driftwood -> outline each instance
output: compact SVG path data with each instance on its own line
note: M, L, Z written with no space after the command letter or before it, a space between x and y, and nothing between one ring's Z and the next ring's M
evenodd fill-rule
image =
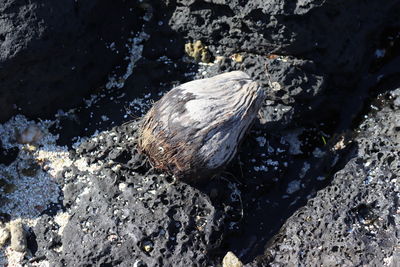
M252 81L246 73L239 71L234 71L205 79L192 81L181 85L173 89L163 96L149 111L143 119L139 134L138 146L140 151L146 154L155 168L168 172L187 182L197 182L211 177L228 163L233 158L242 139L256 116L265 96L264 92L256 82Z

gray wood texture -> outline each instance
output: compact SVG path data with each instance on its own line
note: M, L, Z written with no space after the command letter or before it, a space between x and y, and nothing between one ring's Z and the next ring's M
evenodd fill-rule
M242 139L256 117L265 97L265 93L256 82L252 81L246 73L239 71L233 71L209 78L188 82L174 88L162 97L149 111L143 118L139 134L138 146L140 151L147 155L154 167L172 174L178 178L190 182L197 182L210 178L224 167L235 155Z

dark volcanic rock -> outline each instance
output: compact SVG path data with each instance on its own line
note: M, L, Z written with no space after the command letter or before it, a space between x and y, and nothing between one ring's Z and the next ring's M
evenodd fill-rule
M266 66L266 71L268 75L269 85L274 90L275 98L280 100L285 104L293 103L299 100L312 99L323 89L323 84L324 80L320 73L318 76L315 64L311 61L301 60L288 57L277 57L275 58L267 59Z
M396 55L398 28L393 28L394 35L386 38L386 46L374 43L386 26L398 19L400 1L392 0L384 4L378 1L260 1L192 0L188 1L166 1L168 8L144 1L144 13L148 14L144 30L149 36L143 47L142 57L125 84L127 98L120 98L111 90L95 106L79 112L80 128L89 128L92 132L120 123L125 105L142 93L155 100L174 85L193 79L194 75L207 77L233 70L244 70L267 91L268 99L260 112L265 124L256 123L243 143L238 155L221 178L212 180L205 188L195 188L176 182L154 171L137 152L135 147L136 123L129 123L100 134L76 149L74 166L64 172L64 207L71 217L61 236L53 217L43 216L34 230L38 247L34 254L39 258L46 257L53 265L76 266L166 266L217 265L229 249L250 266L288 266L353 265L360 264L381 266L382 262L395 263L398 252L393 249L398 242L398 186L395 182L399 172L398 140L400 93L393 94L393 109L386 107L365 121L357 138L358 148L347 157L343 157L352 147L331 150L345 131L349 131L368 96L367 91L374 86L381 87L388 74L398 81L398 60L382 67ZM189 41L200 40L209 47L214 56L223 55L223 59L213 66L193 65L183 55L185 39ZM114 124L95 124L95 116L107 115ZM375 48L385 54L373 70L370 63L377 59ZM139 117L149 106L126 105L137 111ZM96 50L94 62L103 61L102 49ZM106 73L105 66L96 66L95 75ZM329 178L347 162L347 166L334 177L331 186ZM97 3L78 3L87 11ZM87 44L86 39L97 38L82 35L82 45ZM229 57L240 52L244 60ZM90 29L97 34L103 28L99 26ZM96 20L98 13L83 17ZM77 77L87 79L82 69ZM65 134L70 127L64 127L59 134ZM204 68L205 72L197 72L196 68ZM338 142L338 148L348 144ZM266 250L265 255L255 258Z
M395 21L400 7L400 2L396 0L387 2L383 5L381 1L293 1L289 0L281 1L259 1L187 1L183 0L178 2L170 22L171 27L190 39L200 40L209 45L212 52L219 51L225 55L229 55L235 52L247 52L266 56L272 53L291 55L301 58L307 58L318 62L318 66L322 68L324 72L331 72L344 74L357 72L364 67L366 54L371 48L374 41L371 37L379 33L389 21ZM355 81L357 77L352 76L351 78Z
M267 101L261 111L261 117L263 122L268 124L270 128L278 129L286 127L295 121L298 125L305 122L309 119L308 114L315 110L324 99L321 93L325 89L324 78L316 69L315 64L311 61L296 59L288 57L278 57L266 59L266 69L269 85L271 89L270 97L272 101ZM312 119L315 120L315 115Z
M75 166L65 171L64 205L69 209L70 219L64 229L62 237L57 234L59 227L48 227L55 224L45 215L35 230L39 249L36 255L45 255L53 266L78 266L89 265L102 266L106 264L113 266L132 266L141 263L145 266L203 266L210 261L208 253L219 246L226 216L223 211L212 204L209 197L197 189L182 183L176 183L169 177L149 172L143 166L143 159L135 149L137 122L132 122L99 135L80 146L75 155ZM228 199L231 189L219 195L227 194ZM59 253L54 250L62 245L62 249ZM227 207L230 199L224 201Z
M354 101L361 102L371 84L358 87L357 83L368 70L382 33L389 27L398 24L397 15L400 11L400 1L393 0L382 5L380 1L262 1L213 1L184 1L170 2L169 7L174 11L169 23L170 27L180 33L188 40L200 40L207 45L213 55L227 57L218 64L216 73L234 70L242 70L248 73L252 78L261 80L272 99L267 100L261 113L268 130L279 130L305 123L316 124L322 120L329 121L341 120L348 125L348 118L352 118L346 109L340 108ZM270 72L271 82L278 82L283 90L274 91L265 74L266 70ZM244 62L235 62L229 59L235 52L244 54ZM355 113L359 106L353 104ZM287 62L278 60L287 57Z
M342 170L336 173L331 184L317 193L316 197L309 201L307 205L295 213L285 224L268 246L264 255L248 266L289 266L321 266L396 266L400 263L399 238L399 196L400 190L398 180L400 173L400 110L396 103L398 96L395 91L392 95L394 105L387 105L375 114L369 115L359 127L359 133L356 139L357 147L352 154L352 158Z
M47 116L55 112L59 108L71 107L82 101L82 97L98 87L105 84L107 76L115 65L123 63L124 55L128 49L125 45L129 37L133 37L141 29L143 22L140 18L143 12L134 1L117 1L111 2L102 0L98 1L40 1L0 0L0 105L2 109L0 116L2 122L17 112L32 117Z

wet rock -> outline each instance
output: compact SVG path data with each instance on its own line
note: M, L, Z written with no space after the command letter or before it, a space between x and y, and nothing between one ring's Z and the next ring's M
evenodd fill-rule
M139 31L143 23L140 14L144 11L133 2L119 1L111 3L104 1L87 2L73 1L52 2L32 1L28 3L16 0L0 0L0 12L2 16L0 20L0 105L2 109L0 116L0 121L4 121L12 115L17 113L22 113L32 117L50 115L60 108L72 107L81 102L83 97L106 82L107 76L117 64L128 64L123 62L126 40Z
M317 193L316 197L310 200L305 207L299 210L289 219L267 247L264 255L247 266L286 266L288 262L295 265L308 266L324 265L353 266L357 265L380 266L384 263L388 266L395 266L400 260L398 247L399 241L399 210L398 195L400 191L398 180L400 173L399 159L400 135L398 129L400 114L399 108L388 103L377 112L371 114L363 121L358 130L359 134L355 139L357 146L349 156L349 160L345 167L335 174L330 185Z

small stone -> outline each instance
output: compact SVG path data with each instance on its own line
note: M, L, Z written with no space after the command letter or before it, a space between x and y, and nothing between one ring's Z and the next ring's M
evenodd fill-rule
M0 224L0 248L2 248L6 243L9 239L10 237L10 233L9 229L5 226L6 225Z
M235 254L229 251L225 256L222 263L223 267L242 267L243 265L243 263L237 258Z
M342 136L336 144L334 145L333 150L336 151L341 150L345 148L346 148L345 140L346 139Z
M151 241L147 241L149 240L143 242L143 250L146 252L151 252L153 250L154 246L153 242Z
M120 183L118 186L119 190L123 192L126 190L128 185L125 183Z
M38 148L34 145L29 144L26 146L26 150L32 152L36 151L37 149Z
M272 89L272 90L277 91L281 90L282 86L277 82L272 82L270 86Z
M31 125L26 128L20 133L18 134L17 139L18 143L23 144L30 144L37 143L43 137L43 133L41 129L37 126L35 125Z
M14 251L21 252L25 252L27 248L27 243L26 234L21 220L16 220L11 222L10 222L11 242L11 247Z

